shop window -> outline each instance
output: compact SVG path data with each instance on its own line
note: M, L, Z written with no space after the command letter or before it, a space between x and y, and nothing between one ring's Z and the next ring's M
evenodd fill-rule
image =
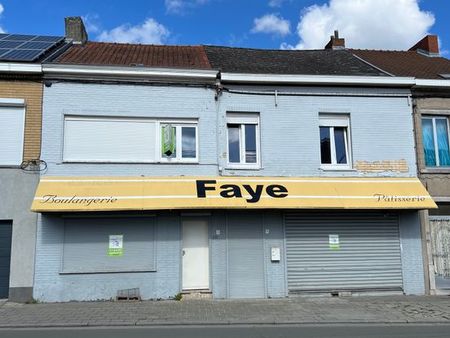
M349 115L333 114L321 114L319 126L320 134L320 145L321 167L324 169L347 169L351 168L350 149L349 122Z
M228 168L240 168L244 169L249 168L259 168L260 164L259 122L259 114L234 113L227 113L227 129L228 151Z
M449 119L446 117L437 117L422 117L422 137L425 162L426 167L450 167L450 155L449 142L450 136Z
M24 100L20 99L0 99L0 125L2 129L0 133L0 166L17 166L21 164L23 158L24 136L25 114Z
M198 162L198 140L197 123L166 123L160 122L161 140L161 161L166 162Z
M96 217L94 218L68 218L64 220L64 232L63 253L61 273L92 273L156 271L155 221L153 217L147 218L104 218Z

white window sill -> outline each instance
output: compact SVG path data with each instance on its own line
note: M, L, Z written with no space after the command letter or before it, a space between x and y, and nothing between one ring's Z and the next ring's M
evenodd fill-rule
M347 171L356 172L357 170L349 166L345 166L327 165L322 165L318 168L321 170L326 171Z
M17 169L21 168L21 164L0 164L0 168L12 168Z
M199 160L197 159L188 159L190 160L184 159L185 160L174 159L168 160L170 159L162 159L157 163L166 164L198 164L199 162Z
M59 274L62 275L84 274L102 274L123 273L139 273L154 272L158 271L154 268L151 268L147 269L136 269L130 270L126 269L110 270L87 271L78 271L74 270L60 271Z
M420 173L423 174L449 174L450 172L450 167L427 167L425 168L420 170Z
M232 164L229 164L223 169L228 170L260 170L262 169L261 166L257 165L256 166L254 165L236 164L230 165Z
M61 164L199 164L199 161L129 161L123 160L124 161L117 160L119 161L104 161L98 160L100 161L92 160L65 160L60 163Z

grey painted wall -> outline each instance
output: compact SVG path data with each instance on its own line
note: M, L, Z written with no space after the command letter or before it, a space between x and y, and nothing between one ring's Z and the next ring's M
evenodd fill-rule
M219 148L226 151L226 111L245 112L256 112L260 113L261 133L262 165L261 170L224 170L224 174L239 175L284 176L416 176L416 164L414 150L412 107L406 97L356 97L322 96L278 96L275 103L275 95L248 95L228 93L225 92L220 99L219 114ZM359 161L406 160L409 169L407 173L400 173L389 171L378 173L365 173L354 170L325 171L320 169L319 113L341 113L350 115L350 122L353 164ZM281 88L276 89L292 92L313 93L352 93L373 95L389 92L389 90L375 88L371 89L355 88L342 89L313 87L305 88ZM226 168L226 154L220 151L220 165ZM263 90L268 88L248 87L239 87L239 89ZM392 90L391 92L406 95L407 91Z
M74 83L55 83L49 88L45 86L44 97L43 138L42 154L41 158L48 163L47 175L147 175L151 176L189 175L217 175L216 108L213 90L201 88L123 85L82 84ZM134 117L165 118L198 118L199 122L198 126L200 150L199 155L199 164L98 164L62 163L63 135L63 128L64 114L73 115L117 116Z
M42 157L49 165L47 175L151 175L217 175L222 167L224 175L289 176L416 176L412 113L412 109L406 97L349 97L327 96L278 96L276 107L274 95L263 96L223 93L216 103L213 90L200 88L105 84L84 84L61 82L45 88L44 98L43 145ZM199 164L102 164L62 163L63 114L113 116L179 118L199 118ZM320 169L319 113L341 113L350 114L353 161L407 160L408 172L402 173L389 171L378 173L365 173L354 170L340 171L325 171ZM226 140L226 111L255 112L260 113L262 161L262 168L258 170L226 170L227 145ZM370 88L351 88L345 89L305 87L294 89L303 92L326 93L335 92L367 94L371 95L392 92L406 95L407 91ZM262 89L252 87L246 89Z
M111 299L116 297L118 289L140 288L142 299L171 298L181 291L181 223L183 218L192 218L178 213L161 213L156 216L156 272L94 273L61 274L61 265L63 250L64 226L63 218L58 215L40 215L38 223L36 270L34 296L37 300L49 302L79 300ZM215 298L228 298L228 261L226 224L228 215L234 212L215 211L209 216L197 216L208 219L210 236L210 258L211 272L210 276L213 294ZM277 246L283 250L283 231L281 213L268 211L263 213L263 229L269 229L269 234L264 231L263 240L265 253L263 257L265 276L265 294L269 297L281 297L286 296L285 281L284 276L285 264L283 255L280 263L271 263L270 258L270 247ZM246 212L247 217L251 217L257 220L261 220L261 212ZM221 234L216 235L219 229ZM241 213L235 216L240 217Z
M30 211L32 201L39 179L39 173L35 173L25 172L20 169L14 168L0 168L0 219L5 220L12 220L13 224L11 256L10 285L10 292L9 299L12 301L22 302L31 300L34 274L34 266L37 214Z
M48 162L47 175L147 175L151 176L182 175L212 175L303 176L416 176L412 115L412 109L406 97L279 96L276 107L274 96L260 96L225 93L215 102L213 90L201 88L106 84L84 84L61 82L44 89L43 145L42 159ZM199 118L199 164L88 164L62 163L63 114L113 116L177 118ZM168 298L179 292L181 286L180 269L180 217L167 214L158 218L157 273L89 274L59 275L62 245L62 224L59 216L40 215L38 225L35 297L47 301L108 299L115 296L117 289L140 287L143 298ZM365 173L354 170L340 171L324 171L320 169L319 113L350 113L353 161L407 160L408 171L403 173L388 171L380 173ZM260 113L261 126L262 169L257 170L221 170L226 164L226 111ZM284 241L281 214L276 211L265 212L263 220L264 238L265 285L267 297L286 297ZM227 298L227 262L226 211L214 211L210 219L210 235L212 287L215 298ZM410 213L401 226L405 288L406 293L421 293L419 269L415 266L420 248L420 234L416 232L415 213ZM293 90L321 92L352 92L378 94L389 91L385 89L317 88L298 88ZM270 262L271 246L281 246L282 260L279 264ZM406 90L397 93L407 94Z
M79 300L115 299L118 290L134 288L139 288L143 299L169 298L175 296L180 291L180 254L181 250L180 233L180 218L172 215L164 215L157 218L156 241L157 249L156 272L104 273L80 274L60 274L63 245L64 229L63 220L60 216L40 215L38 222L36 272L34 298L44 301L51 302Z
M119 289L140 288L142 299L171 298L181 291L181 220L188 217L175 213L161 213L156 216L156 272L150 272L71 274L61 274L64 229L62 217L55 215L43 215L39 217L38 227L36 272L34 298L49 302L56 301L113 299ZM270 298L287 297L284 232L281 211L244 211L247 217L262 220L264 255L264 281L265 295ZM225 298L229 297L228 247L227 224L229 216L234 214L234 218L241 217L243 212L223 211L213 211L210 216L197 216L209 219L211 283L214 298ZM420 230L417 212L400 212L400 238L402 249L401 255L403 274L403 285L405 294L424 294L424 280L421 253ZM270 262L270 247L281 247L281 262Z

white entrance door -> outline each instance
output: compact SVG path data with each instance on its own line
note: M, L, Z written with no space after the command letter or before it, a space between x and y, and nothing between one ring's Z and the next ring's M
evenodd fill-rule
M196 289L209 289L209 250L208 227L208 222L199 220L183 220L182 241L183 245L182 274L182 284L183 290Z

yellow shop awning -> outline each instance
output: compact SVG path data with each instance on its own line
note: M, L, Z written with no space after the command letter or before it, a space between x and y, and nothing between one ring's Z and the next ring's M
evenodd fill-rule
M32 206L33 211L42 212L146 210L191 209L241 209L245 208L254 209L270 208L285 209L425 209L436 208L436 205L418 179L414 178L321 178L240 177L46 177L41 179Z

